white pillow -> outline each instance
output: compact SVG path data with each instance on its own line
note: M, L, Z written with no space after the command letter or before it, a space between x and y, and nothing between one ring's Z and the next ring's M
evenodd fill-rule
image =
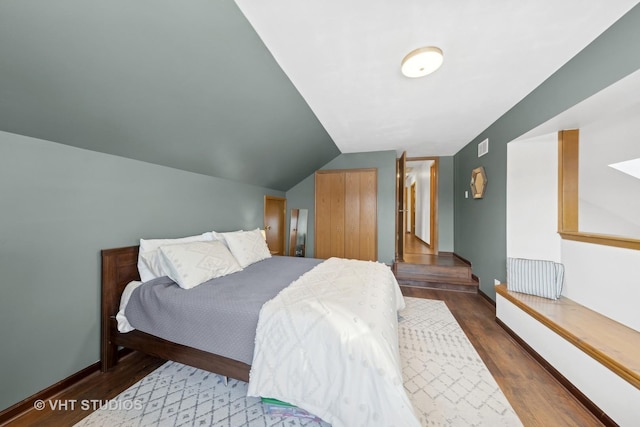
M238 262L243 268L249 265L267 258L272 257L269 249L260 229L256 229L251 231L243 231L239 232L223 233L226 241L231 252Z
M226 233L213 231L211 232L212 238L212 240L217 240L223 242L228 249L228 245L225 239L225 234L228 234ZM243 230L237 230L240 232L245 231Z
M118 331L122 333L126 333L135 330L130 324L125 314L126 307L134 290L143 283L139 281L132 281L127 284L121 296L120 304L118 313L116 314L117 326Z
M200 241L186 243L160 246L159 250L163 267L168 272L168 276L182 288L190 289L212 279L242 270L237 261L221 241Z
M160 262L158 248L163 245L174 244L198 241L209 241L213 240L213 235L210 231L199 235L173 239L140 239L140 243L138 261L137 265L142 283L158 277L166 276L168 274L163 271Z
M509 290L552 299L557 299L561 296L564 279L564 265L552 261L515 258L508 257L507 260L507 286Z

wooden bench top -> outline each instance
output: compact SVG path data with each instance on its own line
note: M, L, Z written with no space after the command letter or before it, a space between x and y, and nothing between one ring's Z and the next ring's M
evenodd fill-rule
M497 293L514 304L611 370L640 390L640 332L626 326L575 302L565 297L561 297L557 300L553 300L526 294L510 291L504 283L496 286Z

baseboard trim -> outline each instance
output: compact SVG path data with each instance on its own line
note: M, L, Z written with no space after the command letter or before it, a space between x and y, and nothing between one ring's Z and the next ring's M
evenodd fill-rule
M454 252L453 251L452 255L468 265L470 267L472 267L472 263L470 261Z
M435 255L442 256L454 256L454 253L450 251L437 251L439 252Z
M496 302L492 299L478 287L478 292L480 295L482 297L490 304L495 308L496 306Z
M7 423L13 419L34 408L34 403L38 400L46 401L56 394L74 385L90 375L100 371L101 362L99 361L42 390L5 409L0 412L0 425ZM132 350L123 348L119 350L118 357L122 357L132 352Z
M502 328L535 360L546 370L566 389L589 411L601 422L608 427L618 427L618 424L612 419L584 394L576 387L563 375L530 346L510 328L496 316L495 320L498 325Z
M414 233L414 237L423 244L428 247L431 248L431 245L416 235Z

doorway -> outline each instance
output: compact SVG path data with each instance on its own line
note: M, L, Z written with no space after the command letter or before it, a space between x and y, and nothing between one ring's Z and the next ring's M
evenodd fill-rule
M438 175L439 157L416 157L405 159L404 175L398 178L403 187L402 192L403 197L398 201L399 209L407 213L403 220L404 224L397 229L399 234L401 229L405 236L398 236L397 242L403 242L402 252L406 262L411 262L412 255L438 255L438 235L437 231L438 225L437 217L438 183Z
M272 255L285 255L286 246L285 242L286 204L286 198L266 195L264 201L264 224L265 236L268 247Z

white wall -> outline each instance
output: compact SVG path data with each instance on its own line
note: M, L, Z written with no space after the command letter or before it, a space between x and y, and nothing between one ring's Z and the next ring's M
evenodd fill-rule
M551 261L561 262L561 239L557 232L557 137L554 133L533 139L522 141L515 141L508 144L507 177L507 257L553 260Z
M508 143L507 198L507 256L553 260L565 264L565 280L563 295L634 329L640 330L640 311L637 306L640 299L640 251L572 241L563 241L557 233L557 146L555 133L533 139Z
M431 208L430 204L431 196L431 167L434 161L420 161L411 163L414 168L414 172L416 184L416 216L415 235L425 242L431 245L430 236L430 220Z
M452 156L444 156L439 158L437 201L437 222L438 244L438 250L442 252L454 252L454 247L453 243L454 231L453 223L454 217L453 213L454 209L453 190L454 185L453 180L453 175L454 165ZM423 164L427 161L421 161ZM414 163L409 165L413 167Z
M640 331L640 311L637 307L640 296L639 270L640 262L640 251L562 240L557 233L557 137L555 133L531 139L508 143L507 155L507 256L554 260L565 264L565 281L563 295L610 318ZM504 298L498 295L495 315L619 425L636 425L640 393L635 387Z
M411 184L416 183L416 198L415 202L416 216L416 236L426 243L431 244L431 170L432 160L415 160L407 163L412 169L407 178L405 184L407 188L407 232L411 232Z
M411 211L412 213L411 188L412 184L416 182L416 179L414 173L407 174L405 185L406 190L405 192L406 198L405 202L407 211L407 215L405 215L406 231L407 233L411 232L412 228L412 222ZM416 187L417 190L417 184Z
M565 284L563 295L606 316L634 329L640 332L640 251L565 240L562 244L562 261L565 266Z
M421 180L422 188L420 192L420 199L415 203L419 206L418 211L420 215L420 219L421 227L419 236L425 243L432 244L430 237L431 233L431 169L433 162L431 161L427 161L423 163L421 171Z
M584 231L633 237L640 240L640 180L608 166L614 163L640 158L640 103L634 106L626 107L620 111L608 111L606 115L591 123L580 128L579 191L580 200L579 213L579 230Z

